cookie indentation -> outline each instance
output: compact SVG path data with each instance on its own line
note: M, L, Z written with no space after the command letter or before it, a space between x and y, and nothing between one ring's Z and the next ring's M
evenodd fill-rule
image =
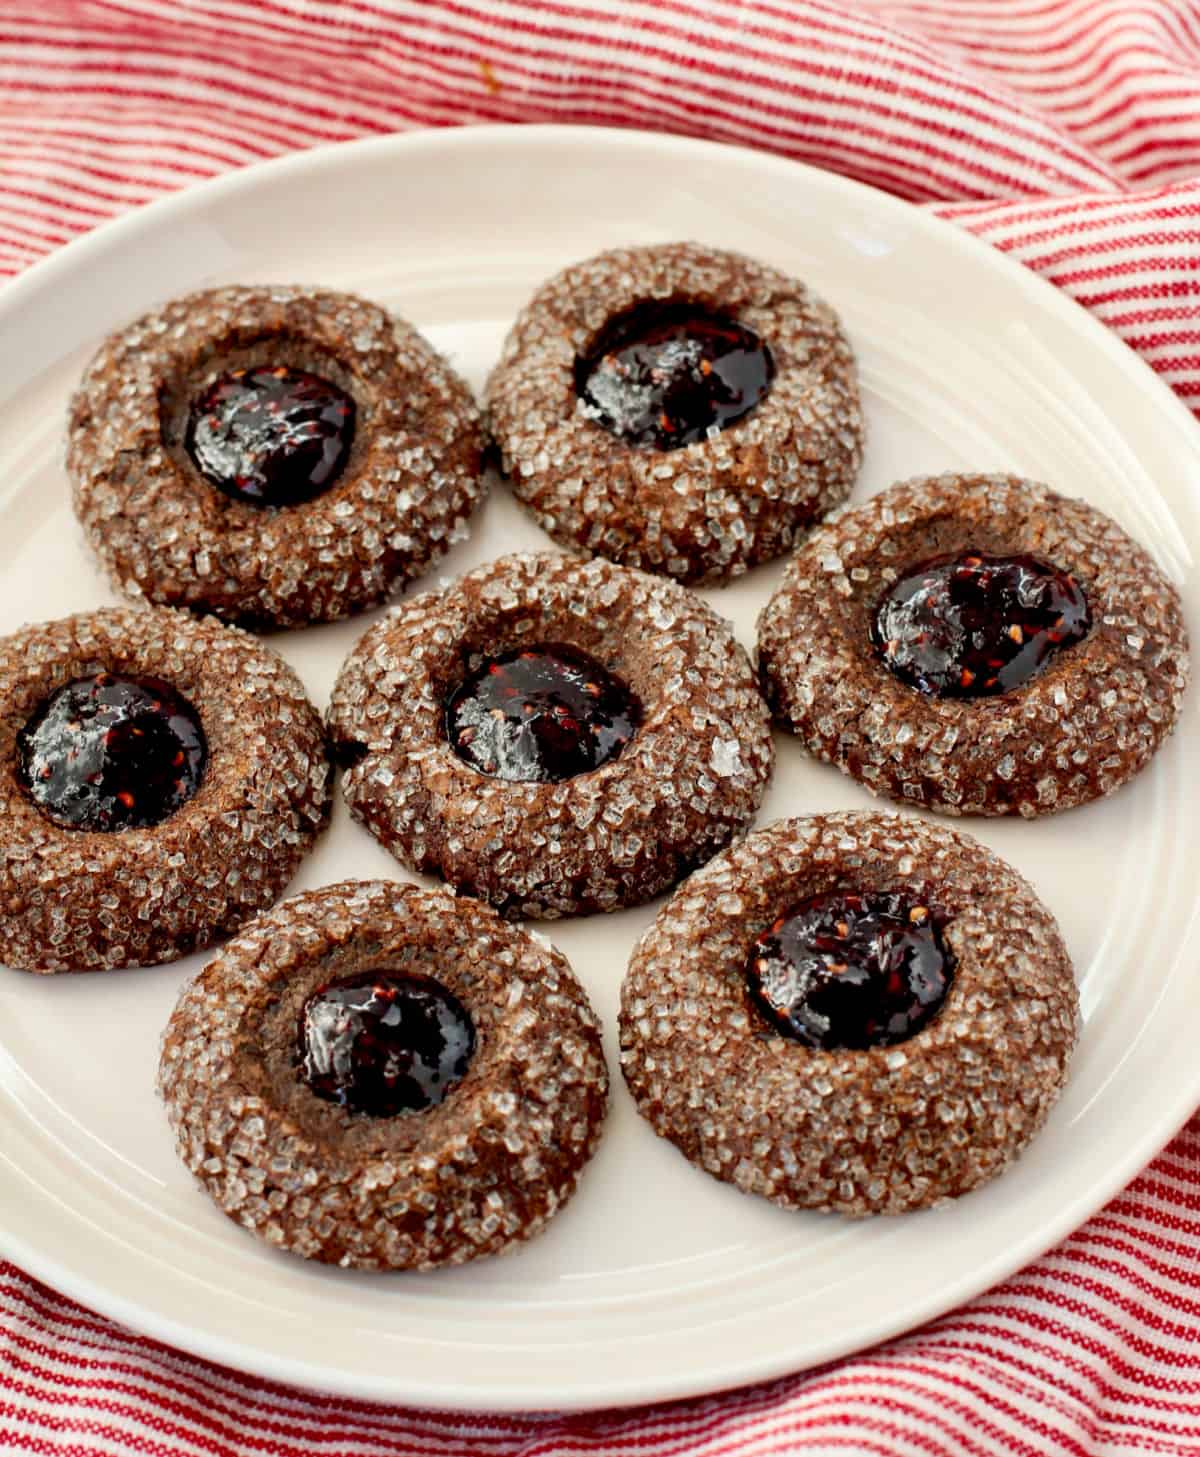
M161 679L102 673L71 681L51 695L17 736L21 775L32 799L51 822L66 828L110 832L159 824L193 796L200 784L207 759L207 746L200 718L192 704Z
M435 978L387 971L367 970L331 981L313 992L303 1005L298 1038L301 1074L313 1092L350 1110L375 1117L389 1117L438 1105L465 1074L475 1047L475 1028L464 1005Z
M356 410L352 397L318 374L282 366L232 370L220 376L192 402L184 446L203 477L223 493L252 505L285 506L307 501L332 485L345 465L354 436Z
M1085 593L1073 576L1030 555L996 556L971 550L913 566L879 599L871 625L872 639L888 670L924 694L943 697L983 697L1005 693L1036 676L1056 653L1085 638L1092 624Z
M515 782L557 782L591 771L616 758L634 735L641 716L639 704L626 685L589 654L565 643L524 647L487 660L458 686L447 703L447 735L458 756L483 774Z
M769 348L755 332L725 315L686 302L668 303L645 302L611 320L575 367L576 390L593 420L631 445L671 450L712 437L754 409L769 391L775 368Z
M813 896L784 912L753 943L745 972L754 1004L778 1031L807 1046L829 1049L889 1046L912 1037L938 1013L950 984L954 964L931 909L899 894L870 892L861 895L837 893Z

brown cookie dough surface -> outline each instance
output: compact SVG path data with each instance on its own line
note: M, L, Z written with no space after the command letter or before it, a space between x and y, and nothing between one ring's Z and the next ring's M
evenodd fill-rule
M489 420L514 492L554 540L625 564L692 582L725 580L788 550L796 532L847 497L861 462L863 427L853 354L836 313L799 281L741 255L686 242L609 251L568 268L543 285L518 317L487 387ZM594 420L576 390L575 366L612 319L646 302L692 302L745 325L767 343L775 369L768 393L748 414L693 444L670 450L629 444Z
M943 475L898 483L858 507L846 508L812 534L797 553L759 623L759 674L775 714L815 756L835 765L876 793L951 814L1036 816L1070 808L1112 793L1144 767L1174 726L1188 679L1188 644L1178 592L1149 556L1111 519L1083 501L1067 499L1044 486L1012 475ZM1092 622L1086 637L1054 654L1035 677L995 697L931 697L892 675L871 642L871 619L881 595L915 564L972 550L998 555L1029 554L1072 576L1086 595Z
M0 641L0 964L43 973L150 965L178 958L237 928L283 890L328 818L331 778L320 718L294 673L278 655L241 630L168 609L107 609L28 627ZM196 792L168 817L149 827L102 831L64 827L45 816L20 780L18 738L46 701L64 685L102 672L162 679L196 709L207 744L207 763Z
M175 299L108 338L88 367L70 408L67 458L76 513L116 587L128 595L205 612L251 627L281 627L340 618L375 604L438 561L452 542L466 536L468 518L482 495L482 429L470 390L412 327L364 299L332 291L283 287L222 287ZM339 475L313 499L277 507L249 504L216 488L198 470L185 445L191 402L228 371L266 365L309 371L343 390L357 407L352 445Z
M635 950L622 991L620 1030L623 1074L643 1116L700 1168L788 1208L814 1208L856 1215L905 1212L966 1193L1002 1171L1038 1131L1061 1090L1077 1034L1078 1002L1071 964L1053 917L1015 870L967 835L893 813L839 813L778 822L739 841L680 886ZM748 997L745 969L754 940L788 908L819 893L901 891L943 921L942 939L957 960L952 982L937 1015L913 1036L892 1046L828 1050L807 1047L778 1032Z
M774 761L768 715L746 656L724 619L680 585L599 560L587 562L556 554L514 554L470 572L440 594L422 594L368 631L347 659L334 689L328 721L336 755L348 765L342 786L351 811L396 857L516 916L551 917L612 910L651 899L710 856L748 823L761 801ZM482 773L456 753L447 735L446 701L470 671L501 651L544 642L564 643L589 654L630 689L640 704L640 724L621 753L598 768L555 783L514 782Z
M538 1233L570 1195L600 1136L607 1095L607 1075L596 1016L560 952L505 922L480 902L396 883L348 881L294 897L261 916L232 941L183 993L167 1027L158 1079L181 1157L225 1214L277 1247L319 1261L367 1269L426 1269L502 1252ZM474 1051L464 1076L436 1106L385 1118L354 1112L316 1095L299 1074L298 1028L305 999L332 979L385 968L434 978L465 1007L474 1025Z

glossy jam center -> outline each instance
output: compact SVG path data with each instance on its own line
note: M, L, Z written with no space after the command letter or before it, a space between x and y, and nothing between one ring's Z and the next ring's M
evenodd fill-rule
M381 970L361 972L332 981L311 994L302 1008L298 1038L301 1075L314 1093L351 1111L383 1118L438 1105L466 1072L475 1047L475 1029L466 1008L434 978Z
M1072 576L1028 555L992 556L970 550L958 556L933 559L912 568L878 601L872 624L872 643L891 672L924 694L942 697L973 697L1003 694L1037 675L1054 654L1085 637L1091 626L1090 610L1082 589Z
M768 346L751 330L733 320L688 303L644 303L612 320L600 334L589 353L575 362L576 390L592 419L631 444L669 450L695 443L729 426L752 410L768 392L774 375L774 364Z
M640 704L625 684L586 652L564 644L536 644L489 659L467 677L446 702L446 737L459 757L483 774L511 781L558 782L595 769L617 756L631 739L641 720Z
M929 908L889 892L860 895L829 894L810 898L790 908L755 941L747 961L746 977L754 1003L780 1032L810 1047L825 1049L861 1049L894 1044L915 1035L938 1012L949 986L955 964Z
M72 681L58 690L42 705L18 735L19 772L26 789L46 817L61 827L104 832L152 826L162 821L192 797L201 782L208 754L205 737L196 709L167 683L154 677L127 677L105 673Z
M215 487L241 502L262 507L293 505L310 499L333 484L345 464L354 437L355 402L334 384L315 374L282 366L235 370L224 374L192 402L184 445L199 473Z

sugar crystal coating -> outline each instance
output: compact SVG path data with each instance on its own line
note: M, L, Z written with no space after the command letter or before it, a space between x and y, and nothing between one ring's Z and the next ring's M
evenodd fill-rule
M181 956L236 928L281 893L327 820L332 778L319 718L294 672L278 655L241 630L165 608L100 610L25 628L0 640L0 765L0 851L0 963L24 970L51 972L158 964ZM66 684L104 674L169 683L198 713L207 746L207 764L197 792L162 821L109 835L52 824L32 800L17 775L18 737L38 708Z
M675 583L597 560L524 553L504 557L468 573L441 593L416 596L365 634L342 665L327 718L335 753L346 768L341 784L350 810L398 859L518 916L551 917L612 910L652 898L710 856L748 823L760 802L774 762L768 716L748 661L727 623L700 599ZM620 753L595 769L555 782L509 781L481 773L462 759L446 735L445 704L455 686L499 656L551 642L581 650L627 687L640 704L640 723Z
M951 475L897 483L857 507L844 508L814 532L790 562L780 587L759 617L759 677L777 720L796 734L810 753L838 767L873 792L951 814L1035 816L1065 810L1111 793L1144 768L1176 723L1189 675L1188 641L1178 592L1144 549L1098 509L1016 475ZM870 637L876 603L916 564L969 551L997 557L1031 556L1070 576L1086 600L1091 626L1083 639L1049 657L1038 673L1006 692L980 699L927 696L888 671Z
M576 264L545 282L516 320L485 391L490 424L514 493L556 542L625 564L688 582L725 580L788 550L798 531L847 497L861 462L863 427L853 352L835 312L802 283L743 255L683 242L613 250ZM670 309L688 307L751 331L768 349L773 371L768 392L741 419L711 422L700 439L668 450L628 441L598 421L607 406L577 391L576 360L587 360L609 326L646 304Z
M427 1269L503 1252L538 1233L571 1196L601 1134L609 1089L598 1021L561 952L502 920L479 901L392 882L347 881L293 897L255 919L184 989L166 1030L157 1078L180 1157L227 1216L279 1249L339 1266L366 1269ZM476 1047L462 1078L441 1103L396 1117L371 1117L317 1095L296 1074L295 1032L304 1003L331 979L352 978L381 965L412 976L432 976L466 1009L476 1033Z
M1012 867L964 833L895 813L849 812L780 821L737 842L680 885L635 949L621 992L621 1069L643 1116L702 1170L788 1208L830 1210L852 1215L905 1212L964 1194L1003 1171L1039 1131L1064 1084L1078 1029L1079 1007L1071 963L1054 918ZM900 1045L828 1050L805 1046L771 1028L748 1007L743 972L756 932L784 906L816 896L888 892L939 912L942 941L956 960L953 980L937 1015Z
M466 537L469 517L483 495L481 419L469 389L413 327L364 299L342 293L289 286L229 287L180 296L106 339L88 367L69 409L67 459L76 514L116 588L127 596L208 613L251 628L284 627L337 619L376 604L439 561L452 543ZM251 504L215 488L198 470L187 448L192 406L232 374L268 366L318 378L354 402L354 434L334 477L324 477L319 494L289 505Z

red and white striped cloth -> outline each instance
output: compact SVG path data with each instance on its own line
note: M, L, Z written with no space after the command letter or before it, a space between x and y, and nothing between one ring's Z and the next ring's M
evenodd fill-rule
M223 170L313 144L412 127L476 121L586 122L662 129L766 147L927 203L1056 282L1112 327L1200 412L1200 0L550 0L5 0L0 6L0 273L13 273L76 234L134 205ZM151 1457L455 1457L464 1452L516 1457L802 1454L963 1457L973 1454L1200 1454L1200 1123L1194 1121L1125 1193L1051 1254L986 1296L909 1336L835 1365L732 1394L652 1409L591 1415L459 1418L299 1393L206 1364L130 1334L0 1263L0 1452Z

